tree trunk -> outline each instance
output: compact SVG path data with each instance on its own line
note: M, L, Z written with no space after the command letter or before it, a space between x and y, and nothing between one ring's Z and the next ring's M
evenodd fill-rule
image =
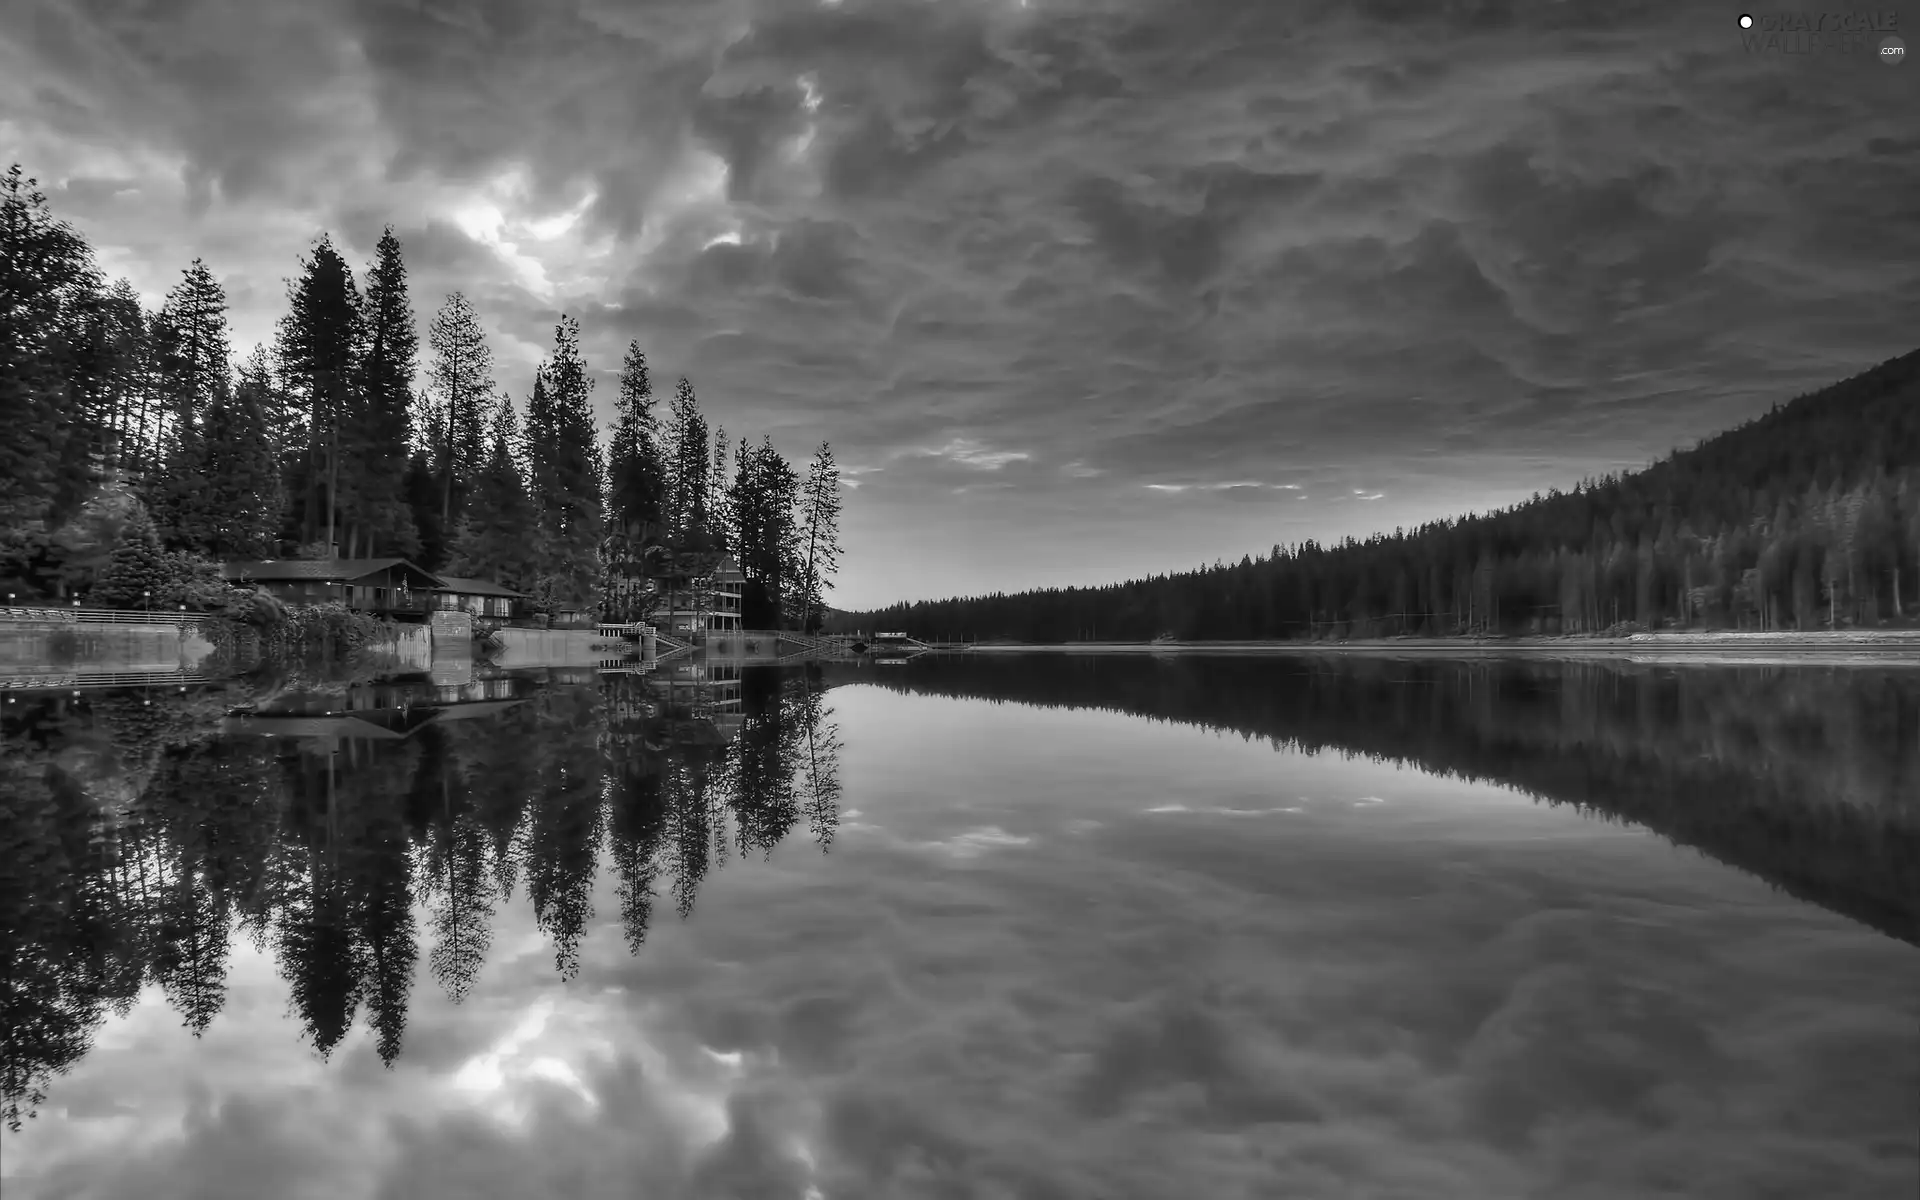
M328 462L327 542L329 556L337 555L336 535L337 503L337 485L339 452L337 418L331 423Z

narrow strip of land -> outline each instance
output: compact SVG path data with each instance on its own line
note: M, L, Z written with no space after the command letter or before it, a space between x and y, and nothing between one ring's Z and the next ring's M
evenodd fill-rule
M1281 640L1105 642L1050 644L991 643L971 646L975 652L1380 654L1387 653L1450 654L1519 654L1553 656L1670 657L1694 661L1760 662L1771 659L1800 662L1823 661L1920 661L1920 630L1879 631L1796 631L1773 633L1700 632L1640 634L1622 637L1521 636L1501 638L1404 637L1337 641Z

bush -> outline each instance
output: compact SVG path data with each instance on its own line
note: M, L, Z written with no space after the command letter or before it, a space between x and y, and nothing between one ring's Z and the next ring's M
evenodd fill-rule
M281 652L300 655L354 651L396 639L393 623L350 608L340 601L322 604L284 609L285 619L272 629L271 645Z
M286 623L290 618L290 610L280 599L261 589L231 588L215 611L228 619L264 630L272 630Z
M234 590L225 580L219 564L199 554L177 550L166 555L167 577L164 596L157 591L153 600L169 607L184 606L196 612L218 612L226 607Z

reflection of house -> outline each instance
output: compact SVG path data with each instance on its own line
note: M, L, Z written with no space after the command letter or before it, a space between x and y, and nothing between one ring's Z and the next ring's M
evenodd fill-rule
M441 583L433 574L402 558L336 559L315 560L272 560L227 562L222 569L225 579L237 584L257 587L286 603L299 605L340 602L354 609L397 615L425 615L433 601L434 589Z
M723 746L732 740L743 723L740 668L737 664L684 661L644 676L601 674L609 731L619 737L645 736L649 727L665 739L688 745Z
M494 718L524 702L520 699L436 702L419 695L420 688L352 688L347 694L282 697L268 709L230 715L223 724L224 733L288 739L313 739L332 743L344 739L400 740L411 737L427 726L453 721Z
M510 619L518 614L525 595L486 580L438 574L439 586L434 589L434 606L441 609L465 611L477 617Z
M741 626L741 609L745 577L732 557L692 554L673 556L662 568L657 581L658 590L644 619L666 632L683 635L738 630Z

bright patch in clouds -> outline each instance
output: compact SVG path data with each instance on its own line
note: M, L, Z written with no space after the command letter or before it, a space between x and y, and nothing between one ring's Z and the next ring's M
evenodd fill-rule
M1030 460L1031 455L1023 451L993 450L975 439L956 438L937 449L920 451L921 456L944 458L968 467L981 470L998 470L1011 463Z

